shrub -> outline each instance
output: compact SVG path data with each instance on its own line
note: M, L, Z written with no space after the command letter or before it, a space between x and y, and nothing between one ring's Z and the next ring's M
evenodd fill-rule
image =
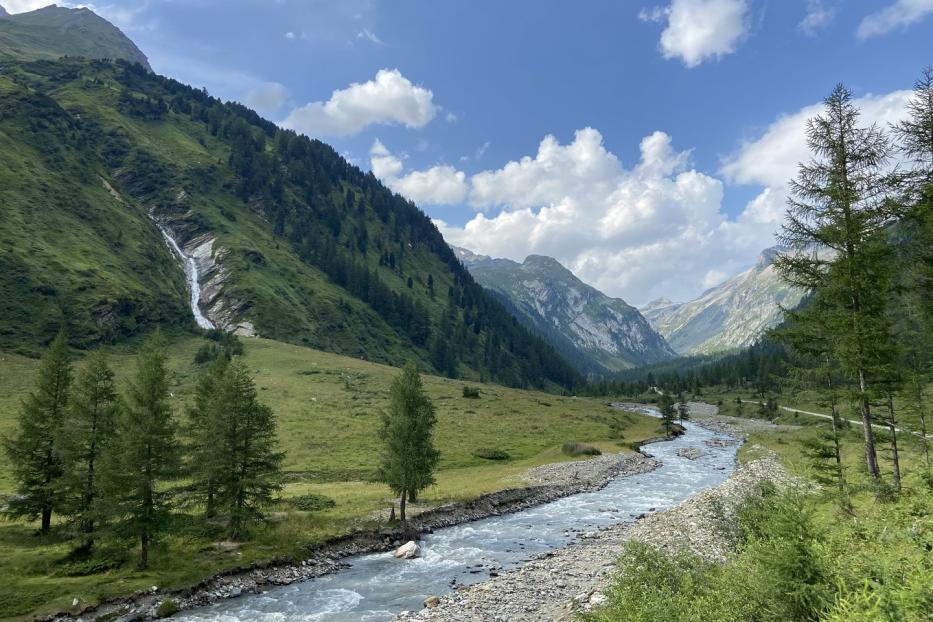
M329 508L334 507L336 504L334 500L326 496L314 494L307 494L294 497L288 499L288 503L294 508L301 511L318 511Z
M464 398L477 399L480 397L480 390L475 387L464 386L462 392Z
M506 452L502 450L486 448L478 448L473 451L473 455L478 458L484 459L501 461L510 459L510 455Z
M156 611L156 616L159 618L166 618L178 612L178 607L175 601L171 599L166 599L160 603Z
M597 448L591 445L577 442L565 442L562 447L562 452L567 455L573 456L588 455L592 456L601 455L602 452Z

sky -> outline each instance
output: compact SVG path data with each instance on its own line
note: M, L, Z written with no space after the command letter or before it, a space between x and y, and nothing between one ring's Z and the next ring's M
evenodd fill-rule
M554 256L586 282L638 306L660 296L686 301L753 264L760 251L773 245L784 214L787 182L807 156L805 120L819 113L821 101L839 81L854 91L865 124L897 122L922 67L933 63L933 0L617 0L569 2L550 0L97 0L59 4L89 7L118 25L147 54L154 69L225 99L242 101L276 123L329 143L353 163L376 174L392 189L416 202L434 221L449 242L483 254L522 261L529 253ZM11 13L47 5L42 0L0 0Z

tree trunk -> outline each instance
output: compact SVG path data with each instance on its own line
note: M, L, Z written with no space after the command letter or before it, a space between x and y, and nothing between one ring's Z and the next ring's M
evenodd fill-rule
M213 481L209 481L207 487L206 514L206 518L210 519L216 515L216 511L214 499L214 485Z
M406 499L407 491L402 491L400 498L400 506L399 504L400 512L400 522L405 525L406 521Z
M413 502L417 502L417 491L413 489L408 491L408 501Z
M892 455L894 486L897 491L901 491L901 477L899 463L899 456L897 444L897 435L895 415L893 404L893 397L889 394L887 398L888 417L888 425L892 438Z
M880 474L874 442L871 414L869 400L867 394L867 386L864 369L858 369L859 386L861 395L861 412L865 442L865 446L866 460L869 473L874 479L880 479Z
M51 506L47 506L42 508L41 517L41 532L44 534L50 531L51 522L52 510Z
M140 537L141 551L140 560L139 569L148 569L148 562L150 538L147 530L144 530Z

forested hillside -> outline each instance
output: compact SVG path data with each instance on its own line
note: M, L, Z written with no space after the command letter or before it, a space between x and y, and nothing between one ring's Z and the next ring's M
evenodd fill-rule
M208 267L201 282L205 294L202 309L220 327L392 364L415 358L448 376L466 375L516 386L572 385L578 376L550 347L530 333L473 281L429 219L415 205L390 192L373 176L351 165L327 145L276 127L239 104L226 103L132 63L63 59L59 61L5 62L0 66L0 144L3 249L1 345L33 351L64 325L76 345L119 340L158 324L192 328L183 277L153 219L188 250L197 251Z

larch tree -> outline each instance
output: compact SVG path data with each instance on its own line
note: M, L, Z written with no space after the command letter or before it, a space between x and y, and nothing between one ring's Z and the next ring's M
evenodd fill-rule
M92 548L98 523L101 486L99 472L103 456L111 451L116 431L116 421L119 405L113 373L103 352L97 350L88 357L84 367L77 376L71 401L60 436L60 444L64 470L62 480L64 510L77 524L84 541L81 547L88 551Z
M127 407L121 412L114 452L106 470L106 487L109 513L117 520L117 529L138 541L140 546L139 568L148 568L150 547L166 527L170 516L167 494L159 485L178 474L179 452L169 392L169 377L166 365L165 348L161 334L157 332L143 346L137 365L137 369L129 390Z
M419 492L434 482L434 474L439 458L439 452L434 448L432 434L436 419L435 408L425 392L417 368L410 362L393 381L390 390L390 402L388 410L383 414L381 437L385 447L382 456L381 473L384 481L399 498L400 520L404 523L406 519L406 501L410 491Z
M220 355L216 357L203 371L198 380L194 401L188 412L188 455L190 459L190 470L196 493L204 503L206 518L213 518L216 514L216 495L218 482L222 477L222 472L225 467L225 457L223 453L224 433L224 414L222 400L224 381L229 365L228 357Z
M277 450L276 425L272 410L258 401L254 382L246 367L241 362L233 362L225 369L219 389L218 411L222 416L217 422L221 431L221 442L216 448L220 454L211 461L224 465L216 474L216 490L218 507L228 516L228 537L232 540L239 538L247 522L263 518L262 507L272 501L273 495L281 489L281 463L285 455Z
M667 436L671 436L673 434L676 416L676 411L673 398L666 391L659 396L658 405L663 427Z
M858 126L859 113L847 88L839 84L824 101L824 113L807 121L807 141L814 159L800 165L797 177L791 181L787 215L780 236L781 241L792 248L792 252L780 255L774 264L787 282L818 293L824 303L825 320L837 336L833 354L853 381L862 421L867 469L874 479L880 478L872 421L871 388L879 348L889 342L890 336L885 311L887 291L883 269L887 247L878 235L891 220L885 167L889 154L888 139L877 127Z
M42 360L35 390L29 394L22 404L18 419L18 427L14 435L3 439L5 452L12 466L14 480L17 484L16 494L10 502L6 513L13 518L40 519L41 533L49 533L52 516L60 501L60 480L63 471L59 445L61 430L68 406L73 373L71 361L64 330L56 337Z

